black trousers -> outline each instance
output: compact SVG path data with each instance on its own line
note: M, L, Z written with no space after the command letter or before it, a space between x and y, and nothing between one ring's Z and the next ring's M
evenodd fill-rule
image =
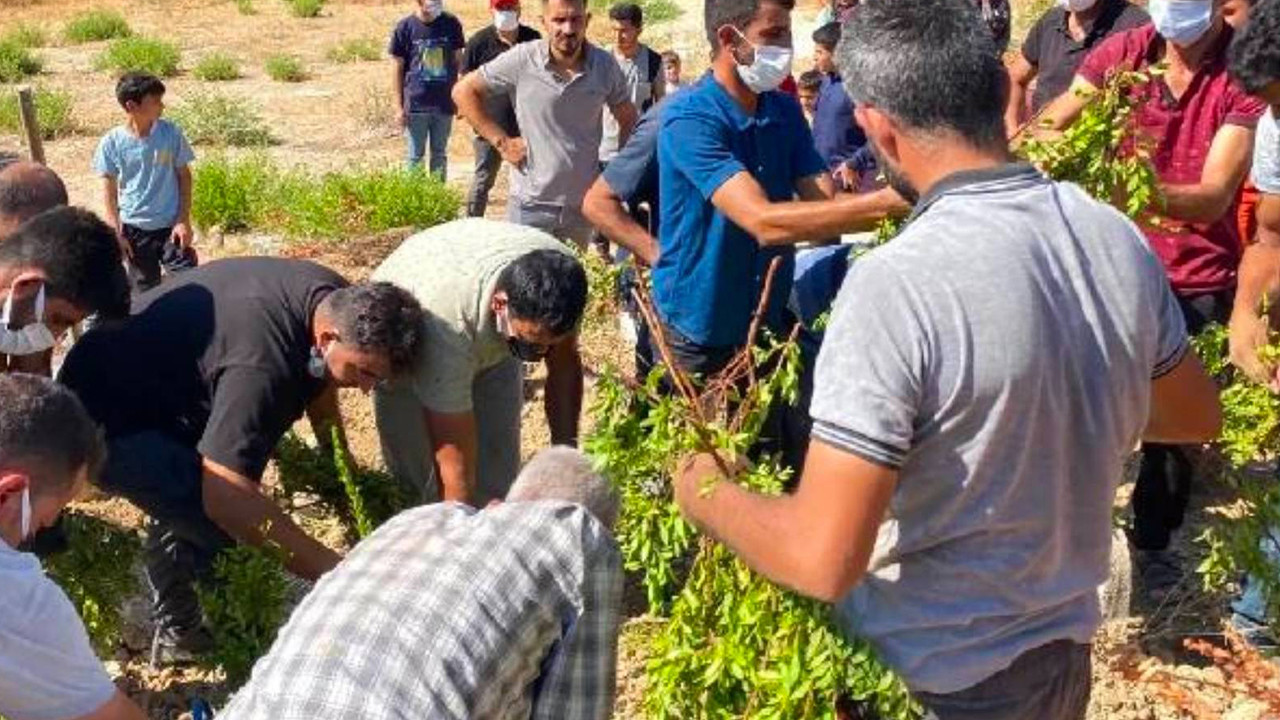
M481 137L477 136L473 140L473 148L475 156L475 170L467 198L467 217L483 217L486 211L490 193L496 182L503 160L498 149Z
M1164 550L1169 546L1173 532L1181 526L1189 500L1194 467L1186 450L1183 446L1152 443L1143 443L1141 464L1132 499L1134 521L1131 539L1137 548L1143 550ZM1189 333L1195 335L1212 323L1225 323L1229 320L1235 291L1229 290L1194 296L1182 296L1178 298Z
M132 250L133 255L129 262L136 292L142 292L160 285L162 268L165 273L179 272L196 267L196 262L194 253L184 251L170 239L172 228L164 228L153 230L146 230L127 224L123 224L123 233Z

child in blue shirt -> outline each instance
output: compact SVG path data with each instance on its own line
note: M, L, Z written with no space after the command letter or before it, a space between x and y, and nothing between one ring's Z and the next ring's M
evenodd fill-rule
M148 74L128 73L117 82L116 96L127 116L125 122L109 131L100 141L93 160L93 170L103 177L107 220L114 228L123 253L129 262L136 291L141 292L160 284L161 270L170 273L196 267L190 220L192 178L189 165L194 159L194 153L178 127L163 118L165 85L157 78Z

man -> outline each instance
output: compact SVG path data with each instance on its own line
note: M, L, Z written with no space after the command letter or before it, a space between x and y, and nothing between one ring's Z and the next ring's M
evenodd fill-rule
M15 231L22 224L32 217L45 211L68 203L67 190L59 176L44 164L15 160L0 166L0 241Z
M520 0L490 0L494 23L474 34L466 45L461 70L464 74L473 73L515 45L540 39L542 34L520 22ZM475 156L475 171L467 199L467 214L471 217L483 217L488 203L488 197L496 180L503 159L498 150L481 135L476 134L473 140ZM486 114L497 122L508 136L518 137L519 131L514 110L509 96L503 94L490 94L485 101Z
M1259 192L1256 241L1245 249L1239 273L1239 285L1230 324L1231 360L1253 380L1280 389L1276 367L1265 366L1258 357L1257 350L1268 342L1269 323L1260 311L1264 307L1275 308L1280 296L1280 127L1277 122L1280 117L1280 0L1260 0L1252 10L1249 22L1233 44L1230 53L1231 73L1247 92L1264 100L1270 106L1258 124L1253 159L1253 181ZM1251 578L1246 584L1245 591L1233 604L1233 623L1249 641L1257 645L1276 645L1267 628L1267 596L1261 583ZM1264 539L1262 549L1265 556L1280 564L1280 548L1273 539Z
M834 54L842 31L837 23L831 23L817 28L812 37L815 43L813 68L823 75L813 112L812 128L816 149L840 190L853 192L859 188L861 174L874 168L874 163L866 147L866 138L853 116L853 106L835 65Z
M1030 117L1039 113L1042 108L1068 90L1082 62L1091 50L1112 34L1135 28L1150 22L1146 12L1126 0L1059 0L1036 23L1008 68L1012 81L1006 118L1007 132L1013 137ZM1034 80L1035 87L1028 109L1027 92Z
M504 496L519 467L523 372L522 362L546 362L545 410L553 444L576 444L583 389L582 369L575 334L587 300L587 280L581 265L557 239L532 228L481 219L467 219L440 225L410 237L373 272L374 280L392 283L412 293L426 311L423 356L405 380L377 389L375 409L385 462L414 502L460 501L478 507Z
M106 321L128 315L130 299L129 281L122 264L122 257L114 231L91 212L78 208L58 207L36 215L0 242L0 340L0 372L18 371L49 375L51 352L57 341L69 329L95 312ZM10 166L4 173L12 172L17 166Z
M614 58L586 41L585 33L590 17L584 0L542 0L544 28L548 38L516 47L462 80L453 92L460 111L479 135L494 145L513 168L506 220L540 229L584 249L592 231L581 215L581 200L597 173L597 154L602 135L601 109L607 107L619 124L619 142L626 142L638 114L628 95L625 77ZM484 108L485 95L493 93L506 95L513 101L522 138L510 136Z
M82 492L106 459L101 435L72 393L46 379L24 374L0 375L0 602L6 610L0 618L0 715L12 720L145 720L146 715L113 684L93 651L83 624L64 591L45 575L38 558L16 549L39 529L53 525L62 508Z
M689 372L704 376L720 371L746 343L749 325L771 261L779 257L783 263L774 281L766 325L784 332L795 243L823 240L851 230L869 229L889 213L905 211L905 204L890 190L866 196L844 195L831 201L832 185L796 100L775 90L790 73L792 0L725 0L705 4L706 33L714 51L711 73L664 105L658 141L661 213L658 256L652 272L653 295L674 360Z
M1163 262L1191 334L1196 334L1209 322L1226 322L1230 314L1242 247L1234 210L1240 187L1249 167L1255 126L1265 104L1247 94L1227 73L1227 50L1234 33L1221 16L1221 0L1155 0L1147 5L1153 24L1110 36L1085 59L1071 88L1044 111L1051 129L1064 129L1080 115L1089 93L1104 85L1109 73L1119 70L1145 70L1158 63L1164 66L1159 76L1134 90L1136 105L1132 122L1153 144L1152 159L1164 205L1154 210L1161 220L1144 228L1149 243ZM1131 536L1143 590L1150 600L1159 602L1183 577L1176 557L1167 551L1173 531L1180 527L1188 501L1194 467L1183 448L1162 444L1146 444L1132 502L1134 518Z
M281 630L268 654L256 664L251 679L218 717L228 720L345 720L349 718L463 718L607 720L612 712L622 580L621 555L610 533L619 503L607 481L595 474L585 456L566 448L550 448L534 458L517 479L504 503L479 510L454 502L407 510L364 539L338 567L317 584Z
M639 37L643 31L643 11L639 5L627 2L614 5L609 11L610 23L615 42L613 56L622 70L627 86L628 97L639 113L644 113L664 96L664 85L661 79L663 64L662 57L648 46L640 42ZM600 147L599 158L601 163L607 164L617 155L621 147L620 127L609 111L603 114L603 135Z
M365 391L408 371L418 360L423 312L410 295L387 284L349 285L335 272L306 261L269 258L239 258L219 261L184 274L139 298L134 315L117 327L96 328L80 339L65 361L58 378L77 393L91 415L105 430L111 455L98 484L104 491L127 498L154 519L145 548L146 572L154 593L157 627L152 662L181 661L208 646L192 581L207 572L215 555L233 542L278 544L292 573L314 580L339 562L336 553L306 535L258 486L268 458L281 437L306 410L322 446L340 424L336 388L358 387Z
M839 295L818 361L811 444L795 493L765 497L720 478L716 463L703 455L683 464L674 491L684 514L758 572L804 594L835 604L841 627L870 641L938 720L1084 719L1090 689L1089 642L1100 621L1097 587L1108 577L1112 502L1125 457L1139 436L1180 443L1214 438L1221 424L1217 390L1190 349L1180 312L1161 268L1135 227L1117 211L1092 200L1077 186L1051 182L1030 166L1013 163L1004 135L1005 71L968 0L896 0L863 4L846 26L838 63L857 104L858 120L877 152L890 183L917 202L912 220L895 240L855 261Z
M393 80L397 125L405 131L408 147L407 166L412 170L421 166L423 156L429 146L429 170L443 181L447 178L447 146L456 109L450 95L456 82L465 44L462 26L458 18L444 10L443 0L416 0L417 7L414 13L405 17L396 25L389 42L388 53L392 60Z

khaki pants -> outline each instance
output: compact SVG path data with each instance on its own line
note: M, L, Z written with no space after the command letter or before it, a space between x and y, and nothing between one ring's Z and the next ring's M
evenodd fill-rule
M473 406L477 427L476 507L483 507L491 500L504 498L519 469L523 370L520 362L511 358L477 374L473 381ZM438 502L441 498L441 488L434 461L434 448L426 425L423 406L413 390L411 380L402 380L374 393L374 408L383 456L389 471L399 480L405 502L409 506Z

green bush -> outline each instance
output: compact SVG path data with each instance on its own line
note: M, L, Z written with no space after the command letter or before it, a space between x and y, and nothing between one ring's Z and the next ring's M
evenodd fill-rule
M240 14L245 15L255 15L257 12L252 0L236 0L236 5Z
M82 13L72 18L64 28L64 37L71 43L82 43L128 37L133 34L124 17L117 12L103 9L93 9Z
M331 445L334 449L331 454L306 443L294 433L287 433L274 452L283 494L291 499L299 495L312 496L326 509L338 517L344 526L348 540L353 543L365 537L404 507L398 483L390 474L359 466L342 445L339 432L335 429Z
M117 39L95 60L95 67L100 70L109 70L121 75L130 72L141 72L163 77L173 76L177 73L180 60L180 52L176 45L161 40L136 36Z
M192 209L192 220L197 227L204 229L219 227L226 231L237 231L260 227L274 186L278 172L265 156L255 155L235 161L219 154L203 159L194 166Z
M41 27L25 23L20 23L0 36L0 43L13 43L24 48L39 48L47 45L47 35Z
M273 141L269 128L256 109L240 99L214 93L203 93L190 95L177 107L171 111L170 116L183 130L189 142L197 144L209 144L236 147L250 147L270 145Z
M642 10L646 27L647 26L672 20L677 18L684 12L676 0L635 0ZM617 0L590 0L589 8L600 15L606 14L611 6L615 4Z
M199 584L197 590L208 627L214 639L214 648L203 661L210 665L222 668L230 685L235 688L247 679L254 662L268 650L285 618L289 593L289 584L278 549L262 549L241 545L222 551L215 560L212 582Z
M319 16L324 4L324 0L286 0L291 12L295 17L304 18L313 18Z
M351 39L331 48L326 55L332 61L338 63L351 63L361 61L375 61L380 59L382 55L380 46L376 40L366 38L364 39Z
M141 547L138 538L132 533L93 517L72 511L63 514L62 523L68 539L68 549L48 559L44 564L48 576L61 586L75 606L95 648L101 654L109 654L121 640L121 608L124 601L137 593L139 584L133 568Z
M42 68L42 63L27 47L12 40L6 40L0 43L0 82L17 82L31 75L37 74Z
M49 90L38 88L33 92L37 119L43 139L52 139L69 133L74 129L73 120L73 103L70 93L60 90ZM20 107L16 93L0 93L0 131L17 134L22 132Z
M300 60L294 56L281 54L272 56L266 59L264 67L269 77L278 82L301 82L307 78L307 73Z
M221 53L214 53L200 60L192 70L193 76L202 81L214 82L229 81L237 79L241 76L238 62L231 56Z

